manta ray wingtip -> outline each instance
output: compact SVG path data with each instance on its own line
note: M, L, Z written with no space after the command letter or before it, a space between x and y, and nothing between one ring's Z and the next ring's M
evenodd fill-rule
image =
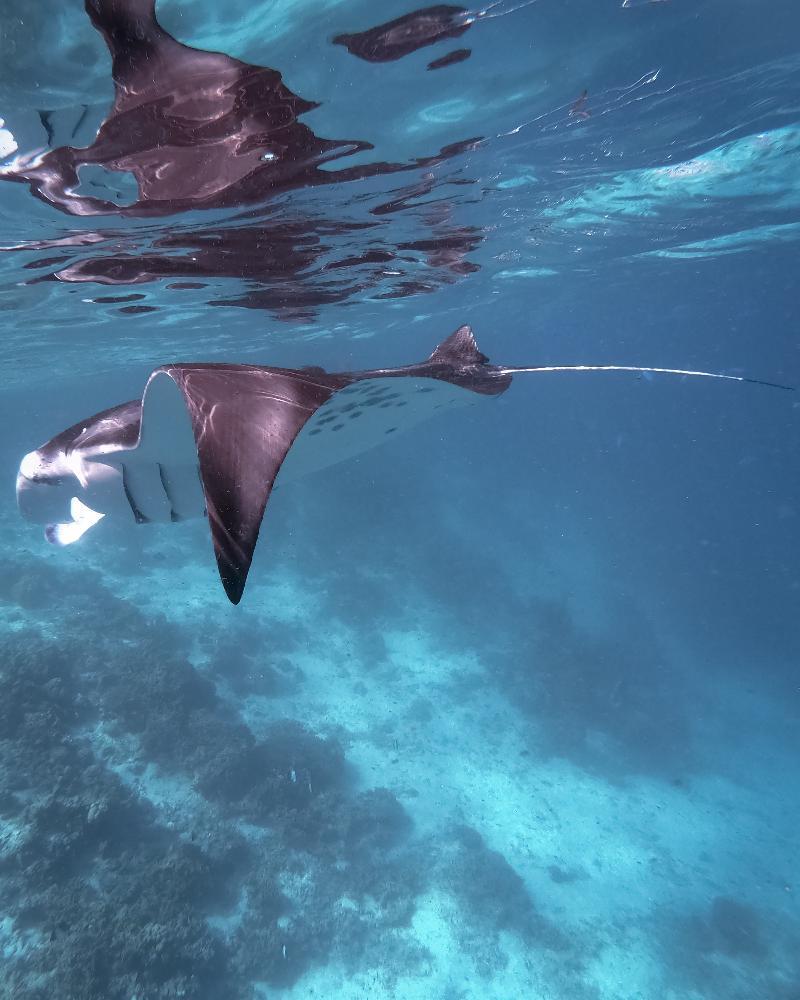
M235 606L241 602L245 586L245 580L231 579L227 579L221 575L221 581L227 597L231 604Z
M216 564L219 578L230 604L237 605L241 602L248 578L252 555L255 545L255 541L252 542L252 547L248 544L249 554L240 553L239 558L232 561L230 557L232 553L220 544L221 539L212 526L212 537Z

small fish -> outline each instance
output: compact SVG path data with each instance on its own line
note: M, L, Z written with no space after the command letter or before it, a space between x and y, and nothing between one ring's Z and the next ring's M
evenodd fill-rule
M588 90L584 89L578 98L574 101L569 110L569 116L574 118L583 120L588 119L591 115L587 108L588 98Z

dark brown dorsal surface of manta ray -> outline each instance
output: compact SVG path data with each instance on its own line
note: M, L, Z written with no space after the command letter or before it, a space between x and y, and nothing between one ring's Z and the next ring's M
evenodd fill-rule
M758 381L746 377L684 370L609 365L520 368L495 366L479 351L470 326L461 326L424 361L404 367L327 374L322 368L293 369L212 363L172 364L154 370L140 400L125 403L80 421L22 459L17 479L17 503L24 518L46 525L46 537L56 544L70 544L105 516L133 524L180 521L207 515L220 576L229 599L236 605L242 596L267 502L279 474L283 482L322 469L361 453L442 410L501 395L510 386L514 374L526 372L603 371L654 372L746 382Z

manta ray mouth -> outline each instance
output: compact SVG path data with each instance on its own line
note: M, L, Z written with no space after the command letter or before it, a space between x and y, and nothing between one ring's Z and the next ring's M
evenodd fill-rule
M47 524L56 521L66 521L70 519L70 503L74 490L69 488L62 477L51 477L40 474L26 475L21 469L16 476L16 496L18 508L23 518L34 523Z

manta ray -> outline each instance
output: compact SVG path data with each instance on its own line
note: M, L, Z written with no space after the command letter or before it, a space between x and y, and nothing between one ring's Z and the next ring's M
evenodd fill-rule
M71 426L22 459L16 485L18 508L25 519L46 525L45 538L57 545L73 544L104 517L136 524L175 522L206 516L221 581L231 603L238 604L242 597L267 502L278 477L283 483L354 457L441 411L502 396L520 372L613 371L697 376L789 388L742 376L685 370L614 365L507 367L494 365L480 352L470 326L462 325L422 362L403 367L334 373L315 367L296 369L215 363L172 364L157 368L148 379L141 399L122 403Z

